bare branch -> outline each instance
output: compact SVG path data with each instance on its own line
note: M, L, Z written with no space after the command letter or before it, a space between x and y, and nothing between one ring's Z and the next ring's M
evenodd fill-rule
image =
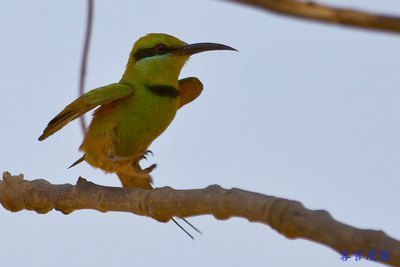
M86 27L84 45L81 62L80 78L79 83L79 96L83 95L85 90L84 87L85 87L85 83L87 67L87 62L89 51L90 42L92 30L93 18L94 0L87 0L87 16ZM80 119L81 128L84 136L86 133L86 124L84 116L81 116Z
M366 12L362 11L358 11L340 8L335 8L327 5L323 5L312 2L291 0L231 0L231 1L254 6L269 11L285 15L293 16L305 19L329 23L356 27L360 28L400 33L400 17L391 16Z
M348 251L369 251L374 250L378 252L383 249L390 251L390 259L382 262L396 267L400 262L400 242L388 236L383 231L366 230L358 229L334 220L327 211L307 209L299 202L264 195L239 189L224 189L217 185L210 186L204 189L190 190L175 190L169 187L159 188L154 190L134 189L99 186L80 177L75 186L70 184L54 185L44 180L38 180L28 181L23 179L23 175L13 176L5 172L0 183L0 202L7 210L15 212L24 209L33 210L39 213L46 213L54 209L66 214L82 209L94 209L102 212L113 211L131 212L137 215L148 216L161 222L168 222L173 216L180 217L186 217L209 214L220 220L224 220L234 217L246 218L251 222L259 222L269 226L290 239L301 238L323 244L339 252Z

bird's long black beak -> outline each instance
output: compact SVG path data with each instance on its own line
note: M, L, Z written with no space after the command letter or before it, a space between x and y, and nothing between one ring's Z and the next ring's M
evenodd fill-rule
M173 53L178 54L184 55L188 55L190 56L199 53L207 51L224 50L238 51L236 49L226 45L215 43L197 43L193 44L190 44L182 48L173 51Z

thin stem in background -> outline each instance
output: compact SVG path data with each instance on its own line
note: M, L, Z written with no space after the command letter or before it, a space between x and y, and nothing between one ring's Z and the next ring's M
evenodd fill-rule
M87 65L87 61L89 50L91 36L92 30L93 18L94 0L88 0L87 3L87 15L86 30L83 50L81 64L80 76L79 89L79 96L83 95L85 91L85 82ZM81 128L84 136L86 133L86 129L87 129L85 120L84 116L81 116L80 119Z

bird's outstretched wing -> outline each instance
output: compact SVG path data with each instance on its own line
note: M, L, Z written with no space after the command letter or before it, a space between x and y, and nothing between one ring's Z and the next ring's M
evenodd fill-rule
M134 90L132 85L122 84L118 83L114 83L109 85L92 90L84 94L67 106L55 117L49 122L43 133L38 139L38 140L42 141L62 128L66 125L71 121L81 116L87 112L100 105L112 102L116 100L121 99L133 94Z
M179 80L180 101L180 103L179 108L191 102L197 98L201 93L203 89L203 85L199 79L195 77L189 77Z

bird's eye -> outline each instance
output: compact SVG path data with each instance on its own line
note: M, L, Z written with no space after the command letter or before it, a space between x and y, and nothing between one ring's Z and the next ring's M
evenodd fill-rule
M162 43L155 45L154 48L155 51L162 52L166 50L166 46L163 44Z

